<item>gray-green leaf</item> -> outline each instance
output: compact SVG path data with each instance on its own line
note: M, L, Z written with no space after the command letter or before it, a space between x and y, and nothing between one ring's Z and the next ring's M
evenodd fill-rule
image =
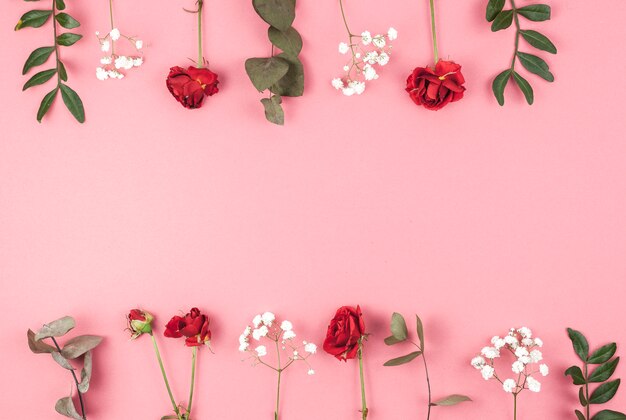
M287 30L292 24L295 18L295 0L253 0L253 6L258 15L267 23L282 31Z
M63 12L58 14L55 17L57 21L63 28L69 29L73 29L80 26L80 24L78 21L68 14Z
M575 410L575 413L577 417L577 420L587 420L584 414L578 410Z
M502 11L505 4L505 0L489 0L486 11L486 18L488 22L492 22L501 11Z
M601 404L606 402L612 399L616 393L619 387L620 383L620 378L610 382L605 383L601 385L593 391L589 399L589 404Z
M603 410L593 415L595 416L592 416L591 420L626 420L626 414L619 412L611 410Z
M550 19L551 15L551 9L549 5L541 4L531 5L527 6L517 9L518 14L532 21L545 21Z
M46 324L36 333L34 337L36 341L40 340L44 338L53 337L59 337L65 335L69 331L75 327L75 320L71 317L67 316Z
M406 341L404 340L399 340L393 336L389 336L384 339L385 344L389 346L397 344Z
M261 92L268 89L282 78L289 71L289 62L281 58L275 57L271 57L267 58L251 58L246 60L245 65L246 71L251 81L257 90Z
M82 420L83 418L76 410L75 406L71 397L67 397L59 399L56 403L55 409L58 413L64 416L74 419L78 420Z
M610 343L603 346L593 352L589 358L588 363L591 364L600 364L605 362L611 359L615 353L617 348L616 343Z
M64 46L70 46L74 44L83 37L79 34L69 33L64 33L56 37L57 43L58 44Z
M37 115L37 121L41 123L43 118L48 111L52 104L58 92L58 87L55 87L55 89L48 93L43 99L38 110Z
M98 336L90 335L81 335L73 338L67 341L62 350L62 355L68 359L74 359L82 355L98 346L102 342L102 337Z
M287 72L283 77L270 87L270 91L275 94L282 96L295 97L302 96L304 92L304 69L302 63L297 57L289 55L285 53L282 53L276 56L283 59L289 63L289 67Z
M494 80L492 84L492 89L495 96L500 106L503 106L505 101L504 96L504 92L507 84L510 79L511 75L511 71L512 70L508 69L498 75Z
M506 10L499 13L495 18L492 23L491 30L492 32L496 32L510 27L513 21L514 14L513 10Z
M85 120L85 116L83 103L78 94L66 85L61 84L60 87L63 101L68 109L76 119L78 121L82 124Z
M46 353L51 353L57 350L54 347L44 342L35 340L35 333L29 329L27 333L28 343L29 347L32 352L37 354Z
M567 330L569 338L572 342L574 350L581 360L585 362L589 357L589 346L587 340L583 334L579 331L568 328Z
M286 30L282 31L272 26L270 26L268 30L268 37L271 43L288 55L296 56L302 51L303 42L299 33L292 27L290 27Z
M62 367L68 370L74 370L74 368L65 357L64 357L57 351L55 351L51 353L52 358Z
M442 398L431 403L432 406L451 406L459 404L459 403L473 401L469 397L462 395L458 394L454 394L449 396Z
M580 387L579 392L579 401L583 407L585 407L589 404L588 403L585 396L584 387Z
M399 366L410 362L422 354L422 352L420 351L416 351L406 355L392 359L384 363L384 366Z
M16 31L26 27L30 27L37 28L43 26L48 20L52 14L52 10L32 10L22 15L14 29Z
M30 54L25 63L22 72L23 76L32 68L40 65L46 62L54 50L54 47L41 47L36 49Z
M531 45L536 48L553 54L557 54L557 49L555 45L544 35L536 31L532 30L520 30L522 37Z
M281 96L274 95L270 98L265 98L261 99L261 103L263 104L266 118L268 121L278 125L284 125L284 111L281 105L282 101Z
M586 381L583 374L582 370L577 366L572 366L566 370L565 373L566 376L570 375L575 385L582 385L586 384Z
M392 314L390 328L392 336L399 341L403 341L407 339L408 335L408 331L406 323L404 317L399 313L395 312Z
M420 343L420 350L424 351L425 344L424 335L423 323L418 315L416 315L416 318L417 332Z
M528 71L541 77L549 82L553 82L554 78L553 74L549 70L549 66L544 60L539 57L534 55L521 52L518 52L517 55L521 63Z
M87 392L89 388L91 375L92 371L92 353L93 352L89 351L85 353L83 369L81 371L81 381L78 386L78 390L83 394Z
M620 358L618 357L611 361L603 364L599 366L589 375L588 380L591 383L596 383L603 382L609 379L613 374L619 362Z

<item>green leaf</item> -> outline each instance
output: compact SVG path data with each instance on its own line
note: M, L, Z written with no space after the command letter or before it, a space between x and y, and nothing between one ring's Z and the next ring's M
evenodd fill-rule
M84 417L80 416L76 410L75 406L71 397L66 397L60 399L56 402L55 409L58 413L64 416L74 419L78 420L82 420Z
M601 385L593 391L589 399L589 404L601 404L606 402L612 399L616 393L619 387L620 383L620 378L610 382L605 383Z
M299 33L292 27L291 27L284 31L282 31L272 26L270 26L268 30L268 37L271 43L288 55L296 56L302 51L303 42Z
M567 330L569 338L572 342L574 350L579 357L585 363L589 357L589 346L587 340L583 334L579 331L568 328Z
M38 341L44 338L53 337L59 337L65 335L69 331L75 327L75 320L71 317L68 316L61 318L44 325L35 335L34 339Z
M46 62L52 53L56 49L53 47L41 47L36 49L30 54L25 63L22 72L23 76L32 68L40 65Z
M534 55L521 52L518 52L517 55L521 63L528 71L541 77L549 82L553 82L554 78L553 74L549 70L549 66L544 60L539 57Z
M421 320L417 314L416 317L417 333L420 343L420 350L424 351L424 344L425 346L424 337L423 324Z
M278 125L284 125L284 111L281 105L282 101L281 96L274 95L270 98L265 98L261 99L261 103L263 104L266 118L268 121Z
M60 13L55 16L58 23L64 28L68 29L72 29L76 28L80 26L80 23L75 19L73 17L66 13Z
M78 121L82 124L85 120L85 116L83 103L78 94L66 85L61 84L60 87L63 101L68 109L76 119Z
M587 383L584 377L582 370L577 366L572 366L565 371L565 376L571 376L575 385L583 385Z
M510 79L512 71L509 69L497 75L492 84L492 89L495 96L500 106L503 106L505 101L504 98L504 92L507 84Z
M30 27L37 28L43 26L48 20L52 14L52 10L32 10L22 15L14 29L16 31L26 27Z
M609 410L603 410L593 415L595 416L592 416L591 420L625 420L626 418L626 414L624 414L620 412Z
M58 351L55 351L51 353L52 358L62 367L65 369L70 370L74 370L74 367L70 364L68 360L61 355Z
M617 348L616 343L610 343L603 346L593 352L589 358L588 363L591 364L600 364L605 362L611 359L615 353Z
M579 401L583 407L585 407L589 404L588 403L585 396L584 387L580 387L579 392Z
M422 352L420 351L416 351L406 355L392 359L383 364L385 365L383 366L397 366L405 364L410 362L422 354Z
M27 333L28 343L29 347L32 352L36 354L47 353L51 353L57 350L54 347L44 342L35 340L35 333L29 329Z
M74 359L82 355L98 346L102 342L102 337L98 336L90 335L82 335L71 339L65 344L61 352L64 357L68 359ZM63 84L61 88L63 93Z
M57 68L51 69L39 72L32 76L24 85L22 90L24 91L29 88L35 86L43 84L49 80L57 73Z
M304 69L302 63L297 57L282 53L276 56L283 59L289 63L289 67L287 73L278 81L269 88L272 93L282 96L295 97L303 96L304 91Z
M533 21L545 21L550 19L551 15L551 9L549 5L542 4L533 5L527 6L517 9L518 13L527 19Z
M284 31L288 29L292 24L295 18L295 0L253 0L253 6L258 15L266 22L277 29Z
M55 0L57 10L64 10L66 7L64 0Z
M56 37L57 44L64 46L70 46L74 44L83 37L79 34L69 33L64 33Z
M55 89L48 93L43 99L40 105L39 109L37 113L37 121L41 123L43 118L48 111L57 95L58 91L58 87L55 87Z
M524 95L529 105L532 105L534 101L534 93L532 88L530 84L520 75L517 72L513 71L513 78Z
M499 13L494 19L491 28L491 32L495 32L506 29L512 25L514 14L513 10L506 10Z
M63 62L59 61L59 70L58 68L59 75L62 81L66 82L68 79L67 72Z
M85 353L83 368L81 371L81 381L78 386L78 390L82 393L86 393L88 391L89 387L92 370L92 353L93 352L89 351Z
M620 358L618 357L611 361L603 364L599 366L589 375L588 380L591 383L596 383L603 382L609 379L613 374L619 362Z
M452 394L454 395L447 396L431 403L431 406L453 406L463 402L467 402L472 401L469 397L463 395L457 394Z
M408 331L406 323L404 317L399 313L395 312L392 314L390 328L392 336L399 341L403 341L407 339L408 335Z
M389 336L384 339L385 344L389 346L397 344L406 341L404 340L399 340L394 337L395 336Z
M275 57L271 57L267 58L251 58L246 60L245 65L246 71L251 81L257 90L261 92L268 89L282 78L289 70L289 62L281 58Z
M522 36L529 44L538 49L544 51L554 54L558 53L555 45L545 36L537 31L531 30L519 30Z
M489 0L486 11L486 19L488 22L492 22L501 11L502 11L505 4L505 0Z
M587 420L583 413L578 410L575 410L575 413L577 417L577 420Z

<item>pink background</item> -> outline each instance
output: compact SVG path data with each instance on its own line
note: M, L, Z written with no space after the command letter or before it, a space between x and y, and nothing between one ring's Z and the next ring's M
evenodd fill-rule
M93 31L107 31L107 1L68 1L68 11L82 22L83 42L63 51L72 86L84 98L88 123L77 125L58 99L43 124L36 124L35 111L48 86L21 92L23 63L31 50L49 41L50 29L12 31L18 17L36 3L5 0L0 14L1 90L0 195L0 302L4 315L0 348L3 364L0 392L1 418L55 419L54 402L70 390L70 376L46 357L29 353L24 332L68 313L78 318L77 333L100 333L107 338L95 355L94 382L87 398L89 419L156 419L170 410L148 339L129 342L124 317L130 307L141 306L157 314L159 328L173 315L195 304L212 316L214 354L201 351L195 408L197 419L272 419L275 379L270 371L241 362L236 337L255 313L269 309L294 322L298 335L321 344L328 321L338 306L361 304L372 336L366 350L366 375L372 420L425 418L426 391L421 365L383 369L382 363L410 348L388 348L382 343L392 311L424 319L435 397L455 392L471 395L474 403L435 410L431 419L511 419L511 399L495 382L486 383L468 362L494 334L504 334L510 326L527 325L545 340L545 359L552 369L540 394L522 393L519 419L572 419L577 391L561 373L577 360L564 331L570 325L587 333L593 347L615 340L625 356L626 200L624 90L625 1L552 0L553 21L531 26L550 36L559 48L557 57L544 54L557 78L552 86L531 74L537 102L530 108L516 89L506 90L507 107L500 109L490 91L490 80L509 63L513 31L492 34L483 18L486 0L438 1L441 54L462 64L468 87L466 98L435 114L414 106L402 88L408 71L431 62L427 1L399 0L390 4L372 0L347 1L347 11L353 30L385 31L390 25L400 30L392 61L362 97L344 98L329 85L344 64L336 45L345 38L336 2L299 1L295 26L305 39L306 96L285 101L287 125L281 128L265 122L258 95L244 73L243 60L268 53L264 25L247 1L209 0L206 11L206 53L221 81L221 91L197 111L186 111L171 98L163 83L169 67L186 64L195 54L194 19L180 9L193 7L193 1L116 1L118 27L146 39L145 65L122 81L98 82L94 76L100 53ZM318 373L312 377L296 367L286 372L282 413L284 419L357 419L359 404L357 363L342 364L321 352L310 360ZM159 338L174 387L181 400L186 398L190 354L181 342ZM626 389L605 408L626 409ZM621 364L615 377L626 376Z

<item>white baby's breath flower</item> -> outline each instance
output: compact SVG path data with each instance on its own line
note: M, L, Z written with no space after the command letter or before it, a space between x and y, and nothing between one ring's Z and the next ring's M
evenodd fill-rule
M252 328L249 326L247 326L244 331L242 335L244 337L249 337L252 331Z
M388 33L387 35L389 40L392 41L396 39L397 39L398 33L398 32L395 28L391 27L390 29L389 27Z
M383 52L376 57L376 61L380 66L384 66L389 63L390 59L390 57L387 53Z
M524 371L525 365L521 362L518 360L519 361L515 361L512 365L512 371L517 374L518 374Z
M543 341L539 338L538 337L534 339L534 344L539 347L542 347L543 345Z
M240 343L239 350L241 352L245 352L249 348L249 344L246 342L242 343Z
M257 355L257 356L262 357L267 355L267 348L264 346L262 345L255 348Z
M518 359L519 358L530 355L529 354L528 349L524 347L518 347L515 351L515 355Z
M97 69L96 67L96 76L98 80L105 80L109 78L108 72L104 69L102 67L98 67Z
M532 338L532 332L529 328L525 327L522 327L517 330L523 338Z
M295 338L296 336L295 332L293 330L289 330L284 332L283 337L284 340L289 340Z
M348 86L342 88L342 93L346 96L351 96L355 94L355 91L353 87Z
M528 347L533 345L534 344L534 340L530 338L523 338L521 342L521 344Z
M253 319L253 324L255 328L258 328L261 323L262 323L262 319L261 315L256 315Z
M136 49L140 50L141 49L143 48L143 41L139 39L138 39L136 40L135 41L135 45Z
M110 42L107 40L103 40L101 44L101 50L104 52L108 52L110 48Z
M347 43L343 42L342 41L339 45L338 49L339 53L344 54L345 54L349 51L349 47Z
M506 379L503 383L503 387L504 391L508 393L512 393L515 389L517 386L516 382L512 379Z
M533 392L540 392L541 388L541 383L535 379L531 376L528 376L527 379L528 389Z
M254 330L253 329L252 335L255 340L259 341L260 339L261 338L267 336L267 335L269 331L267 327L267 326L264 325L259 328Z
M100 63L104 65L107 65L112 63L112 61L111 57L107 56L100 58Z
M369 31L365 31L361 33L362 41L363 45L369 45L372 41L372 37L370 32Z
M271 312L266 312L261 315L263 323L270 328L272 324L275 319L275 315Z
M542 351L535 349L530 352L530 356L531 360L533 363L537 363L543 359Z
M315 373L316 372L312 369L309 369L307 373L309 375L314 375Z
M347 65L343 67L344 72L345 71L349 71L350 69L351 68Z
M291 322L287 320L283 320L280 327L283 331L289 331L293 329L293 326Z
M315 354L317 350L317 346L313 343L306 343L304 348L306 352L310 353L311 354Z
M505 342L512 347L515 348L519 345L518 339L515 337L511 335L508 335L504 337Z
M539 368L539 370L542 376L547 376L549 373L549 367L545 364L541 364Z
M344 85L343 81L339 78L336 78L331 81L332 86L336 89L340 89L344 87Z
M485 380L489 380L490 379L494 376L495 370L492 366L488 365L483 365L481 368L481 372L482 376Z
M134 67L138 67L142 65L143 63L143 59L140 57L136 57L132 59L132 62Z
M363 73L365 80L371 81L376 79L379 77L376 71L371 65L367 64L363 67Z
M358 95L362 94L365 90L365 84L364 82L352 81L351 83L350 81L351 88L352 87L357 95Z
M471 364L474 368L479 369L481 369L484 364L485 366L486 361L485 360L482 356L476 356L471 360Z
M381 49L385 47L386 43L385 37L381 35L376 35L372 40L372 42L376 47L381 48Z
M115 28L111 30L109 34L112 40L115 41L119 40L121 34L119 30L120 29Z
M489 359L494 359L500 356L500 354L499 350L493 347L485 347L481 350L481 354L485 357Z
M363 59L364 63L365 62L368 64L372 65L376 63L379 55L377 51L370 51L369 53L368 51Z

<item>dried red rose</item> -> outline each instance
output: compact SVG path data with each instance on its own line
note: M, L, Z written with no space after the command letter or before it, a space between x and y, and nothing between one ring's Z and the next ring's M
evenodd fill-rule
M429 67L419 67L415 68L407 80L406 90L409 94L411 98L417 105L421 105L430 110L438 110L450 103L458 101L463 98L465 90L464 84L465 80L461 72L461 66L451 61L438 60L434 70Z
M198 68L191 66L186 69L177 66L171 68L168 76L166 80L166 85L173 96L186 108L191 109L200 108L203 104L205 96L211 96L218 93L218 76L207 68Z

